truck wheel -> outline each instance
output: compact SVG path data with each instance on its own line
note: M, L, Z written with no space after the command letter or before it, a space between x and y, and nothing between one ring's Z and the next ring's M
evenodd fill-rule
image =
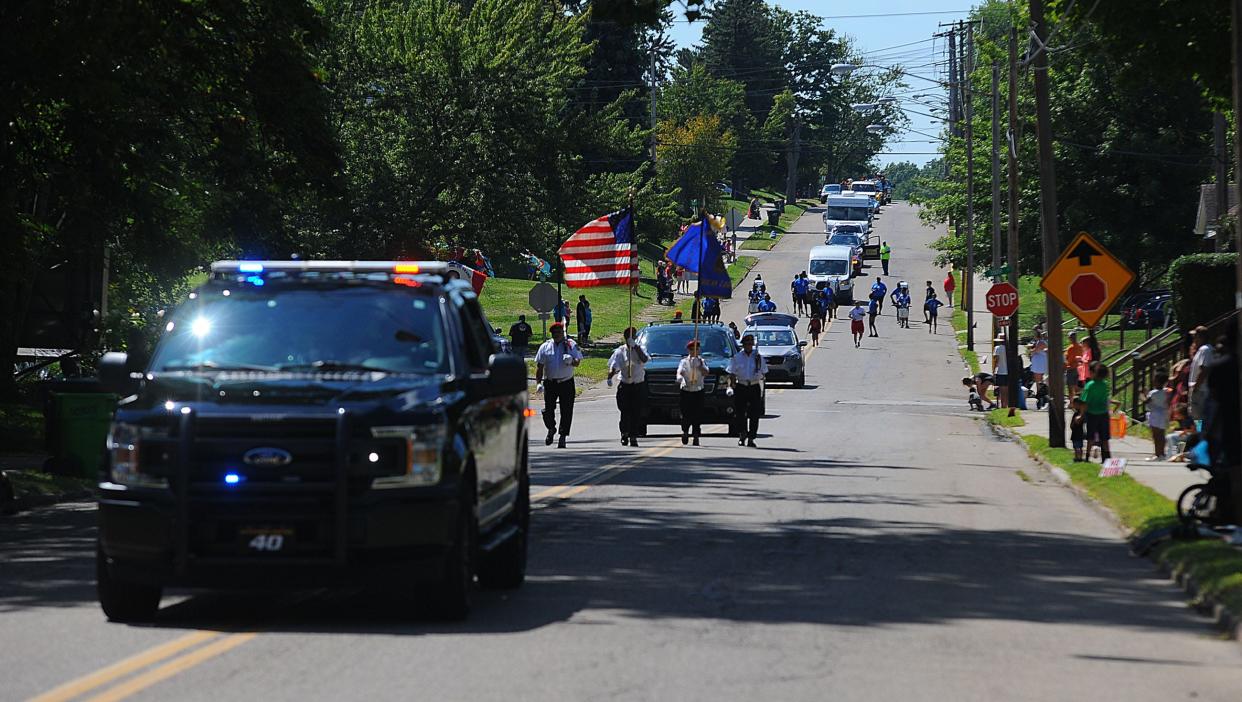
M158 611L163 589L158 586L118 581L113 577L101 545L97 544L96 564L97 568L97 595L102 609L110 621L132 623L147 622L152 621Z
M506 526L513 525L517 530L516 534L503 544L495 548L491 553L480 554L479 581L481 586L491 589L513 589L521 586L525 579L528 549L528 538L530 522L530 488L527 467L527 457L524 450L522 465L520 469L519 485L513 511L507 520Z
M794 379L793 384L795 388L805 388L805 372L803 371Z
M473 481L465 480L463 485L456 522L454 540L445 559L442 581L434 586L430 594L430 616L443 621L463 621L469 614L475 571L477 543L477 518L475 512L475 492Z

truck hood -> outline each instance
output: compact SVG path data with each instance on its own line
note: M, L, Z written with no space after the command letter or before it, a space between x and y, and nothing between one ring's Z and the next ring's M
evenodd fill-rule
M443 395L443 375L397 375L349 372L345 373L272 373L158 374L147 380L139 393L121 406L127 410L151 409L167 403L186 404L206 410L212 407L234 411L241 405L252 407L274 405L302 406L392 405L395 410L407 410L418 405L427 405L439 402Z

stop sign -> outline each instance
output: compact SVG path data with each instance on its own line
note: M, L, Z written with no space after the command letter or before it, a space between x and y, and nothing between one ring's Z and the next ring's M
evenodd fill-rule
M1019 302L1017 289L1011 284L1007 282L993 284L986 294L986 307L994 316L1005 317L1011 316L1018 308Z
M1069 291L1071 301L1080 309L1086 312L1098 310L1106 302L1108 295L1107 283L1094 273L1085 273L1077 276L1070 285Z

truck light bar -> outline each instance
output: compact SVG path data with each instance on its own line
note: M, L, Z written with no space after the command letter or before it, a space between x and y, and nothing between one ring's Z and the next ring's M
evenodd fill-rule
M352 273L445 274L451 269L448 263L440 261L360 261L266 260L257 261L225 260L213 262L210 269L213 274L256 274L275 271L288 272L348 272Z

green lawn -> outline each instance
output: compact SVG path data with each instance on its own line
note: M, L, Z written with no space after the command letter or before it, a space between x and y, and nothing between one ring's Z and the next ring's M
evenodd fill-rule
M1009 408L999 408L988 412L988 420L992 423L1004 427L1013 428L1025 426L1026 422L1022 416L1022 410L1015 410L1014 416L1009 416Z

